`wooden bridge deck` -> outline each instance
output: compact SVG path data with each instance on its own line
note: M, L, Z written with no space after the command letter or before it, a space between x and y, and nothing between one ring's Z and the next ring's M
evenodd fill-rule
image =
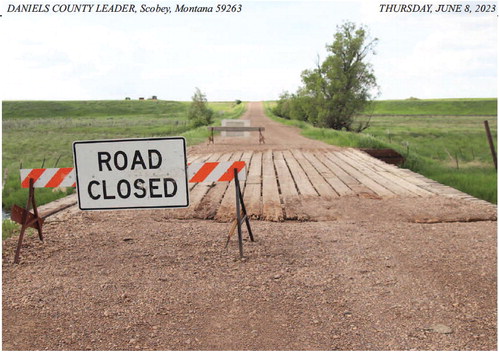
M407 200L417 212L431 216L437 214L427 214L425 207L438 201L446 203L443 213L450 212L452 218L464 217L471 218L481 218L493 208L494 215L496 206L449 187L406 169L402 169L383 162L355 149L343 149L339 151L327 149L292 149L290 150L275 150L204 154L190 154L188 162L229 161L244 160L247 164L247 177L241 184L247 209L251 218L272 221L295 220L334 220L345 215L356 217L364 212L369 212L382 205L373 200L388 199L388 207L383 216L392 217L399 207L407 207ZM190 207L182 209L167 209L159 216L165 218L188 219L212 219L225 222L234 220L235 214L235 192L233 182L221 182L217 183L190 183ZM78 211L76 193L38 208L42 215L68 208L65 212L49 218L55 221L66 212L73 213ZM463 208L462 200L470 201L473 206L473 214L468 214L470 208ZM444 199L455 199L454 205L450 206Z
M274 221L291 220L297 219L297 200L306 198L331 199L348 196L379 199L399 197L428 197L439 195L455 198L479 200L457 190L428 179L411 171L387 164L358 150L348 149L333 151L324 149L306 150L295 149L280 151L274 150L208 154L191 156L189 162L226 161L244 160L247 164L247 178L241 184L247 209L251 218ZM232 182L192 184L190 190L190 208L175 210L172 215L177 218L191 218L214 219L218 221L228 221L234 218L235 210L234 186Z

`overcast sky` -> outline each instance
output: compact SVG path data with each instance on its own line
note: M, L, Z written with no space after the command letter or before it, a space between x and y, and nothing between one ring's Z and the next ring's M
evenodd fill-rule
M332 42L336 27L346 20L367 26L372 36L379 39L375 56L370 57L380 88L379 99L497 97L497 14L388 14L379 12L379 0L359 1L242 1L242 12L233 14L98 14L8 13L8 5L21 3L4 1L0 4L1 55L2 59L1 96L2 100L63 100L118 99L156 96L166 100L190 100L195 88L200 87L210 101L255 100L276 100L283 91L294 92L300 85L300 72L315 66L318 55L323 59L326 55L325 45ZM176 7L177 1L132 2L140 9L141 4ZM216 5L217 1L184 1L188 5ZM94 1L64 1L64 3L99 3ZM443 1L428 2L435 6ZM30 1L37 4L53 2Z

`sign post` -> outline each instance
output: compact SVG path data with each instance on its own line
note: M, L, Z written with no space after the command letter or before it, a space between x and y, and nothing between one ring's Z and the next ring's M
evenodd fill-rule
M159 208L180 208L189 206L186 148L184 137L166 137L160 138L78 141L73 143L73 149L79 208L83 210L107 210L130 209Z

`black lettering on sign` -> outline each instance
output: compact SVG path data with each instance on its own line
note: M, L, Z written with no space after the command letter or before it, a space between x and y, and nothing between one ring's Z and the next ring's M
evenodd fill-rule
M97 187L100 183L97 181L94 180L90 182L88 186L88 193L90 197L94 200L98 200L101 196L98 194L99 195L94 195L92 191L92 187L93 185L97 185Z
M149 180L149 184L150 198L161 198L162 196L161 194L155 193L154 192L154 191L159 189L159 186L153 184L161 181L160 180L159 178L152 178L150 179Z
M118 195L123 199L128 199L131 193L131 188L130 183L126 180L123 179L118 182L117 187ZM125 188L125 189L123 193L123 188ZM124 186L124 187L121 186L125 185Z
M102 182L103 189L103 193L104 199L114 199L117 198L113 195L108 195L107 192L106 182L104 179Z
M141 169L146 169L146 165L139 150L136 150L134 155L131 167L131 170L135 170L135 168L137 164L141 166L143 168Z
M98 152L97 155L99 171L112 171L111 160L113 161L114 168L120 171L125 170L129 165L128 161L129 159L127 154L123 151L117 151L113 156L108 152ZM143 169L159 169L162 164L162 155L158 150L150 149L147 152L148 163L147 164L140 150L136 150L131 157L132 161L130 167L131 171L140 167Z
M111 167L109 164L111 157L110 153L106 152L98 152L98 159L99 167L99 171L103 171L103 164L107 165L108 171L111 171Z
M136 179L134 183L134 188L142 193L134 192L135 197L140 198L144 198L147 194L147 192L144 186L145 182L143 179Z
M163 179L164 187L164 191L165 197L174 197L177 192L177 184L175 180L171 178L165 178ZM173 188L169 194L168 190L168 183L170 182L172 184Z
M158 150L152 149L150 150L148 150L149 164L149 168L152 169L159 169L162 163L162 158L161 154ZM153 163L153 157L154 153L156 156L156 164Z
M88 194L91 199L96 200L103 198L105 200L113 200L118 197L122 199L127 199L132 196L139 199L146 198L149 192L149 198L167 198L174 197L178 190L177 182L172 178L153 178L146 180L139 178L133 181L133 190L132 187L132 183L125 179L120 179L114 186L113 184L109 185L107 180L103 180L101 181L93 180L89 182L87 188Z
M117 170L121 170L119 171L125 170L128 164L128 158L125 152L121 151L119 151L115 153L114 158L114 164ZM122 161L120 166L119 160L120 160L119 156L121 156Z

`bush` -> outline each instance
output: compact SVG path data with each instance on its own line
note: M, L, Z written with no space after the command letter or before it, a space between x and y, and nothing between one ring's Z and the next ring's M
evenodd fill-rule
M188 114L188 118L196 128L203 125L209 125L213 123L213 119L214 111L207 107L207 102L206 95L201 92L199 88L197 88L192 98L192 102L189 108Z

